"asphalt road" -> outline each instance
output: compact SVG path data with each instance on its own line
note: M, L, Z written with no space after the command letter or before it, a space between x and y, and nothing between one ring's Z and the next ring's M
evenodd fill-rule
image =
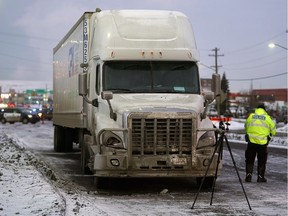
M106 183L101 190L95 189L93 176L85 175L81 175L80 164L80 152L75 145L75 151L70 153L55 153L53 150L53 128L51 123L33 125L11 124L1 126L1 131L7 134L17 141L18 144L34 154L42 161L44 161L61 181L61 189L67 190L67 195L71 189L85 200L83 202L92 208L98 208L99 203L103 199L107 205L120 206L119 215L140 215L143 210L150 212L145 215L174 215L176 211L178 215L188 215L192 214L199 215L287 215L287 150L269 147L269 153L266 176L269 181L265 184L260 184L256 182L256 172L251 183L242 182L245 176L245 161L244 154L246 145L237 143L229 142L232 154L236 164L234 165L226 144L224 143L223 157L224 161L223 168L221 174L217 179L213 199L213 205L210 205L212 191L208 189L201 190L193 210L191 207L199 189L194 178L165 178L161 179L157 178L141 179L107 179ZM245 198L241 182L248 197L248 201ZM89 195L91 191L97 191L93 197ZM240 181L234 168L236 167L240 176ZM252 206L252 210L249 210L248 203ZM58 187L57 180L55 186Z

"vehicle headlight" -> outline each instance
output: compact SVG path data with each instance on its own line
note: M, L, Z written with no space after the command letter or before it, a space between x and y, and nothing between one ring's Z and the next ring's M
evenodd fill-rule
M30 114L28 114L28 118L32 118L32 115Z
M111 131L107 131L103 133L102 138L102 143L103 145L108 147L120 149L124 149L124 147L123 142L119 136L114 133L111 132Z
M197 149L200 149L208 147L213 147L213 146L215 143L215 135L214 131L208 131L204 133L200 138L198 142Z

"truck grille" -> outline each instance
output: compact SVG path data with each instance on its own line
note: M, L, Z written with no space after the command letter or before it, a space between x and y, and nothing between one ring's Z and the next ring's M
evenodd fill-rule
M192 141L193 121L191 113L187 119L187 114L181 118L177 115L172 115L172 117L168 117L162 118L153 118L145 116L142 117L130 115L132 128L132 155L157 155L184 154L191 155L192 147Z

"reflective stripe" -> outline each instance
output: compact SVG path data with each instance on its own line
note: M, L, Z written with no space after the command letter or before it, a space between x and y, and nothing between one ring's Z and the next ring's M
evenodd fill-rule
M252 121L246 125L249 126L259 126L265 128L270 129L268 125L267 125L265 121L266 117L261 115L254 115L252 117ZM256 123L257 122L259 123Z
M248 134L249 136L249 140L252 144L253 143L261 145L265 145L269 142L268 141L267 137L261 137L250 134Z
M252 134L248 134L249 138L256 139L264 141L267 141L267 137L257 136Z

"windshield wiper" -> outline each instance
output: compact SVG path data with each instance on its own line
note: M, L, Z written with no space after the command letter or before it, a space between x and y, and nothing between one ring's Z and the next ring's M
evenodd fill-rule
M107 89L107 91L112 91L113 93L126 92L133 92L133 90L129 89Z
M173 66L172 71L176 70L180 70L181 68L181 70L185 69L185 66L183 65L179 65L174 67Z

